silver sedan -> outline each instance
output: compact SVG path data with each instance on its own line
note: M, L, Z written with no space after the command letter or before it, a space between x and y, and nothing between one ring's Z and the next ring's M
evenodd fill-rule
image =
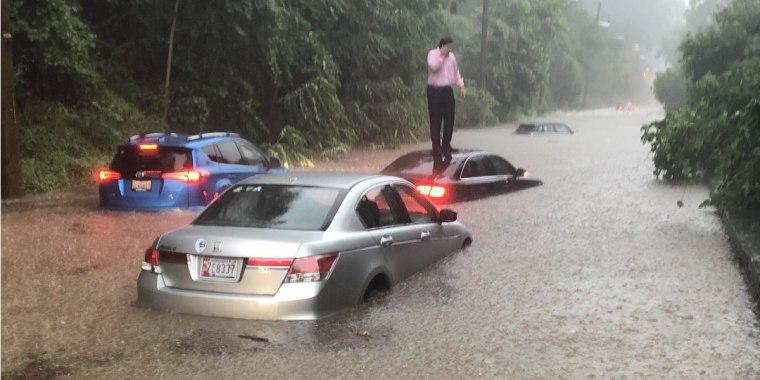
M318 319L344 308L353 306L391 289L394 285L443 257L468 246L472 240L470 233L456 218L457 214L449 209L439 210L417 192L411 183L398 177L344 173L294 172L289 174L265 175L243 181L231 187L187 226L159 236L146 252L138 282L138 303L143 306L185 313L251 319Z

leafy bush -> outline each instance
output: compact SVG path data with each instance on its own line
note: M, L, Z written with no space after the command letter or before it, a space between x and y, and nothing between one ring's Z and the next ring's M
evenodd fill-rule
M675 111L687 105L687 95L686 90L687 82L680 70L671 68L663 72L658 73L654 82L654 90L656 99L661 103L666 111Z
M89 182L94 179L94 170L105 165L110 161L116 145L130 135L140 131L155 130L153 126L159 125L159 120L148 120L130 106L115 97L104 96L100 102L95 102L89 107L70 107L57 102L37 102L27 106L19 116L21 136L22 169L25 191L30 193L43 192Z
M467 94L465 98L460 98L457 94L456 115L456 125L464 127L480 127L493 125L499 123L498 119L492 110L498 106L498 103L492 95L486 91L481 90L477 88L471 88L467 90ZM455 89L455 94L459 91Z
M698 82L693 90L696 101L696 106L669 113L664 119L642 127L642 141L651 144L651 149L654 154L655 174L669 180L684 180L714 178L719 180L717 188L712 192L710 200L704 204L723 204L744 207L760 204L760 150L760 57L744 61L718 77L708 75Z

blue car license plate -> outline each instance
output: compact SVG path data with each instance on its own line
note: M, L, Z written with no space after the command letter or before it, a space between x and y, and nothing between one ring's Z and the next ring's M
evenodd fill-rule
M133 191L142 192L147 192L151 191L152 180L133 180L132 183L132 189Z

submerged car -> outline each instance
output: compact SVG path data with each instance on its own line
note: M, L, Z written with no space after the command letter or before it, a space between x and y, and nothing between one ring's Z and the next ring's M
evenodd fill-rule
M539 135L570 134L574 134L574 132L567 124L556 122L533 122L529 123L521 123L515 131L516 134Z
M104 208L134 210L161 210L175 208L201 209L228 187L240 180L263 173L287 171L277 159L268 156L258 147L234 133L222 132L214 132L192 135L169 133L157 133L133 136L118 147L109 167L98 172L100 206Z
M320 318L360 303L384 291L443 257L468 246L473 241L466 228L456 220L458 214L448 209L439 210L417 192L409 182L397 177L348 173L291 172L284 174L253 177L234 185L211 204L189 225L158 237L146 252L138 280L138 304L148 307L192 314L253 319L311 320Z
M470 197L479 195L486 191L509 189L518 185L526 179L528 173L525 169L517 168L504 158L494 153L484 151L467 149L454 149L450 155L440 160L435 160L431 150L424 150L414 151L401 156L382 170L382 174L401 177L413 183L419 192L433 200L442 203L466 199Z

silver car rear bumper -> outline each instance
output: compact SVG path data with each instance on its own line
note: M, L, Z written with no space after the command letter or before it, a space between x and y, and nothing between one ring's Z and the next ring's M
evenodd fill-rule
M166 287L161 275L142 270L138 278L138 304L145 307L190 314L247 319L276 320L312 320L324 317L350 304L345 295L335 291L334 287L325 286L326 282L283 284L274 296L229 294L190 290L185 290Z

